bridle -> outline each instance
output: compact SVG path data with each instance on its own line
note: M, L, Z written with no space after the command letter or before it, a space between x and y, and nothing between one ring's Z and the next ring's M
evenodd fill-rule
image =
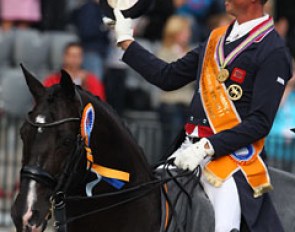
M77 135L75 147L73 150L72 154L70 154L65 162L65 165L61 174L57 179L47 171L40 167L36 165L26 165L22 167L21 172L21 179L25 179L34 180L39 183L42 184L52 190L53 192L50 198L50 216L54 215L56 222L56 230L60 227L63 231L67 231L67 226L64 224L62 228L60 223L66 220L65 203L65 195L72 183L79 165L83 157L84 145L84 141L80 133ZM81 119L77 117L67 118L56 121L49 123L44 124L32 122L27 115L26 121L32 126L36 128L46 128L55 127L67 123L76 122L80 122Z
M41 167L36 165L27 165L23 166L20 173L21 179L26 179L33 180L37 182L50 189L53 193L50 199L52 209L53 208L60 207L64 207L64 201L62 196L66 193L72 182L73 177L74 173L77 169L80 162L83 157L84 145L84 141L82 137L80 131L77 135L75 146L73 149L72 154L70 154L65 162L65 165L61 174L58 178L54 176L45 170ZM44 123L33 122L31 119L29 113L26 117L26 122L33 127L39 130L46 128L51 128L59 126L66 123L80 123L83 106L82 97L75 86L75 95L78 99L80 104L79 117L72 117L60 119L52 122ZM53 211L53 209L50 210Z
M61 186L64 185L64 177L61 184L61 177L59 180L41 167L34 165L24 165L21 170L21 179L31 179L37 182L42 184L47 187L55 193L61 190ZM35 128L39 129L56 127L66 123L79 122L81 121L81 115L83 104L81 96L76 87L75 88L75 94L76 98L78 98L80 106L79 117L72 117L60 119L52 122L44 123L33 122L28 114L26 117L26 122ZM75 162L80 154L76 154L79 152L82 152L83 144L83 140L79 132L77 139L75 147L72 155L69 156L68 162L66 162L66 166L62 175L65 176L69 176L71 173L64 173L72 170L67 170L70 166L74 166Z
M21 172L21 178L33 179L37 182L42 184L52 190L56 189L57 192L59 190L56 187L59 181L53 176L48 172L42 168L36 165L26 165L22 167ZM67 118L59 120L49 123L36 123L31 120L28 115L26 118L26 122L27 122L32 126L38 129L49 128L58 126L66 123L75 122L80 122L81 119L77 117ZM76 147L81 147L82 140L80 135L76 136L78 137L76 143Z
M191 175L197 177L199 182L200 172L199 168L193 172L185 172L181 173L176 176L171 176L167 178L159 180L154 180L131 187L127 189L112 193L103 194L90 197L64 197L71 183L73 169L75 172L83 157L84 147L84 140L79 132L72 154L68 156L62 173L58 179L42 168L36 165L26 165L21 168L21 179L26 179L33 180L49 188L53 193L50 199L52 210L55 215L56 220L55 225L56 230L66 232L67 230L67 224L84 217L111 209L131 202L144 197L152 192L158 187L163 187L164 184L172 180L176 183L178 183L177 179L183 177ZM136 193L140 193L134 197L128 198L118 203L99 209L85 213L69 219L66 218L65 209L65 200L82 200L91 198L96 199L113 196L119 196L125 194L134 194ZM27 114L26 121L33 127L39 129L56 127L66 123L81 122L81 113L83 109L83 105L81 95L75 87L76 96L79 100L81 109L79 117L70 117L47 123L41 123L33 122ZM181 190L189 197L189 195L181 186ZM164 165L167 166L171 161L165 161ZM86 172L91 169L91 164Z
M73 117L61 119L50 123L34 123L29 117L29 115L27 115L26 120L31 126L39 128L48 128L58 126L62 124L68 123L71 122L76 122L81 120L81 117Z

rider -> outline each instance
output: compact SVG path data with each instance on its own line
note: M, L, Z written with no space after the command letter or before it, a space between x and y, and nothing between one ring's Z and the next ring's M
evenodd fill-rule
M151 83L167 91L177 89L193 81L197 83L187 123L185 127L186 139L174 154L176 166L182 169L194 170L199 164L204 168L202 182L205 190L215 210L215 232L228 232L240 228L242 218L250 231L260 232L274 231L279 232L284 230L271 202L268 191L272 189L267 169L262 160L265 156L264 145L264 137L269 133L282 95L286 85L291 76L291 60L285 45L274 29L272 17L264 14L263 7L267 0L225 0L225 6L227 12L236 18L231 25L214 30L205 44L194 49L181 59L169 64L157 58L134 41L131 19L126 19L118 9L114 10L116 21L115 29L118 46L125 50L123 60Z

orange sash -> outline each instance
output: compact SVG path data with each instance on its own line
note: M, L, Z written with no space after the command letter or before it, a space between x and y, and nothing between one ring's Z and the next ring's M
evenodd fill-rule
M220 69L214 57L217 45L221 37L226 31L227 27L222 27L213 31L210 36L205 53L200 81L200 93L205 112L210 123L212 130L216 133L235 127L241 122L239 115L233 103L229 98L226 90L226 86L218 81L217 78ZM204 174L210 183L216 187L220 187L224 181L234 174L236 171L241 170L254 192L254 197L259 197L264 193L272 189L267 169L259 156L264 146L264 138L254 143L233 153L209 162L205 167Z

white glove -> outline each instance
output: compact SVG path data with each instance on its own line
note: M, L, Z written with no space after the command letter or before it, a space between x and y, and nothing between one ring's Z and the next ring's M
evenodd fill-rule
M174 163L179 169L194 171L204 158L208 155L210 156L214 155L214 151L213 147L208 139L204 138L203 138L198 142L196 143L191 145L184 149L179 149L170 157L175 157ZM209 145L206 149L205 145Z
M117 44L124 41L129 40L130 40L134 41L132 23L132 19L130 18L125 18L122 13L119 9L115 8L114 10L115 20L116 18L115 30L117 42Z

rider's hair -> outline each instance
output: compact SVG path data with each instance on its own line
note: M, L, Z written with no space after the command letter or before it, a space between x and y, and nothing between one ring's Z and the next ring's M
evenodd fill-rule
M261 4L263 5L269 0L260 0Z

